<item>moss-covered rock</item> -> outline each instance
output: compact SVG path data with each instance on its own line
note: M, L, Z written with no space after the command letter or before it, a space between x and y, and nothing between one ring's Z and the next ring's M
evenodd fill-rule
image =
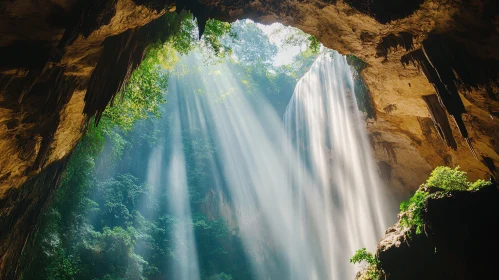
M495 253L499 247L499 240L494 229L499 228L499 189L494 186L488 186L475 190L467 190L445 191L441 189L431 188L424 189L425 194L421 214L422 227L413 226L408 228L402 221L405 215L411 215L406 212L401 213L399 222L387 230L385 236L379 243L376 255L379 262L379 268L388 279L499 279L499 272L495 267L499 261L499 256Z

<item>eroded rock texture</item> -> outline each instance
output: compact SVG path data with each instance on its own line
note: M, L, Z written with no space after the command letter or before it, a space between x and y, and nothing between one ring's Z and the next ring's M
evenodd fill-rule
M496 165L499 158L497 142L498 128L497 114L499 107L497 100L497 65L498 27L497 8L493 1L421 1L417 9L403 12L389 1L281 1L277 6L271 0L247 3L238 2L240 7L224 8L221 1L206 1L216 6L215 12L235 18L248 14L258 21L265 23L277 21L297 27L319 38L326 46L347 54L353 54L368 64L361 73L371 93L376 110L376 120L367 120L376 156L395 192L403 196L426 177L432 168L438 165L460 165L473 179L488 176L491 172L483 162L486 157L492 158ZM446 110L445 118L433 118L423 96L435 95ZM379 18L374 6L383 4L394 15L388 23L386 17ZM443 138L439 128L447 125L432 122L449 119L450 131L446 128L447 138ZM413 53L423 53L424 59L407 61ZM408 1L411 5L418 1ZM451 134L457 143L452 142Z
M283 0L170 0L7 0L0 3L0 226L0 279L15 279L18 258L41 208L45 205L54 187L35 184L49 166L66 159L78 141L90 116L98 116L140 62L147 44L168 31L154 26L167 11L190 10L198 20L201 31L208 17L231 21L248 17L260 23L278 22L296 27L316 36L326 46L345 54L353 54L363 62L361 75L370 95L367 101L375 109L367 123L380 171L396 195L404 197L428 176L431 169L439 164L459 165L474 179L494 173L499 162L499 127L497 119L499 111L497 75L499 55L499 25L497 0ZM13 196L17 193L28 193L36 186L43 195L34 197Z

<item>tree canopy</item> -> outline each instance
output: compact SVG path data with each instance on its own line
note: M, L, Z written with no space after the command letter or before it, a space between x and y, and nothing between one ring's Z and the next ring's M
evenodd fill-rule
M208 20L202 41L198 41L195 22L189 14L172 14L164 21L176 30L165 42L150 47L143 62L133 74L112 107L107 108L98 127L90 125L84 137L74 151L62 181L49 208L44 212L39 231L31 239L32 246L24 252L23 261L26 266L22 279L164 279L170 277L173 268L166 263L174 263L180 266L192 265L175 253L176 237L171 234L186 223L193 227L201 278L211 280L252 279L250 267L238 230L225 218L211 210L218 204L211 183L215 180L210 169L212 155L216 149L213 137L196 131L182 131L180 136L185 157L189 202L193 218L188 221L182 220L172 212L168 204L169 191L148 184L147 155L153 153L158 142L165 141L162 136L171 134L175 117L172 112L178 101L167 97L168 83L174 67L183 75L192 75L197 68L193 65L187 65L184 73L177 63L181 57L195 50L209 61L225 61L246 95L264 96L280 115L284 112L300 74L310 67L314 57L312 52L300 54L291 65L276 67L271 63L278 49L253 22L239 22L233 25L212 20ZM196 73L197 79L210 79L205 73ZM172 143L165 143L165 154Z

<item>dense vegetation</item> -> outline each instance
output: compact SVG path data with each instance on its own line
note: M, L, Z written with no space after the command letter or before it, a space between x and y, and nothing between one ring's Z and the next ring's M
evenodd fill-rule
M88 131L73 153L62 182L55 194L52 204L45 210L37 232L30 241L33 245L24 252L24 279L171 279L175 268L193 265L175 253L174 247L180 243L172 233L186 222L192 226L197 247L199 268L202 280L252 279L249 264L236 228L214 211L215 203L210 186L205 182L211 182L208 160L215 148L212 138L194 131L182 132L181 136L185 157L189 201L192 214L192 221L181 221L171 210L168 204L169 192L148 183L148 157L164 136L172 133L173 122L172 109L178 101L168 97L166 93L171 72L180 57L194 50L201 52L209 63L218 61L225 56L234 72L249 94L260 94L266 97L279 114L283 113L300 73L304 73L314 60L316 54L309 49L298 56L292 66L274 67L271 62L276 49L252 22L239 22L231 26L222 22L208 21L203 41L196 41L195 24L187 14L171 15L180 28L164 43L150 48L144 61L134 73L115 103L105 111L98 127L89 126ZM257 51L263 47L269 50L263 54Z
M136 120L142 119L152 116L159 117L161 104L165 102L165 91L168 85L169 73L178 61L181 55L185 55L197 48L203 50L207 59L214 60L231 52L229 45L221 42L224 37L230 38L234 37L230 24L213 20L209 20L202 40L197 41L197 35L196 26L190 14L186 12L178 13L169 13L163 16L164 28L171 31L165 42L159 40L154 44L150 46L144 60L131 76L129 81L124 87L117 101L106 109L104 113L104 121L120 127L126 130L130 130Z

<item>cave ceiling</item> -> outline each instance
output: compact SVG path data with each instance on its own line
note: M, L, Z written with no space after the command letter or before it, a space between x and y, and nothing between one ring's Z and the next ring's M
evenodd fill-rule
M0 2L0 182L0 241L0 271L4 279L14 279L16 263L29 232L34 213L50 196L43 195L33 198L23 187L30 180L50 168L66 159L80 139L90 118L100 114L117 93L129 75L140 63L150 39L167 32L154 25L164 13L188 10L196 17L201 31L209 18L230 21L247 18L266 24L276 22L295 27L315 36L326 46L343 54L356 56L364 65L361 76L370 92L377 118L366 121L374 154L386 182L401 198L416 189L433 167L440 165L461 166L473 179L496 175L499 162L499 101L498 71L499 67L499 5L497 0L286 0L282 1L260 0L188 0L184 1L136 0L8 0ZM47 194L54 188L46 187ZM49 182L58 182L51 176Z

